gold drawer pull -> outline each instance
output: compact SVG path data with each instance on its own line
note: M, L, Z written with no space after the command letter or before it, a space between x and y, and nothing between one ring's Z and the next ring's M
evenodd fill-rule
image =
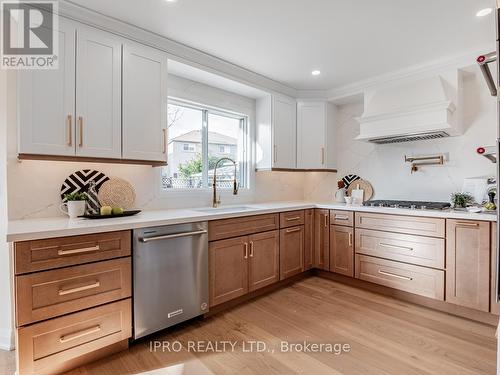
M246 241L244 244L244 259L248 259L248 244Z
M67 117L68 121L68 146L72 146L72 116L70 113Z
M60 250L58 251L58 255L62 256L89 252L98 251L100 250L99 244L95 246L86 248L75 249L71 250Z
M298 217L286 218L286 221L293 221L301 219L301 216L296 216Z
M479 223L475 222L456 222L457 226L474 227L478 227L479 225Z
M78 117L79 125L79 133L80 131L79 137L80 135L79 147L83 147L83 140L84 136L83 131L83 117L81 116Z
M351 247L353 246L353 234L351 231L348 235L348 246Z
M70 334L62 336L59 338L60 343L66 343L86 336L89 335L99 332L101 329L100 325L99 325L80 331Z
M379 243L379 246L389 248L401 249L406 250L413 251L414 249L410 247L401 246L388 244L384 243Z
M380 270L378 270L378 273L384 275L393 277L409 281L412 281L413 279L413 278L406 276L404 276L388 272Z
M96 288L100 287L100 282L98 281L94 282L94 283L78 287L67 289L60 289L58 292L59 296L61 296L76 293L78 292Z
M286 232L287 233L291 233L300 231L303 229L300 227L296 227L298 228L287 229Z
M335 215L334 218L334 220L349 220L349 217L347 216L339 216Z

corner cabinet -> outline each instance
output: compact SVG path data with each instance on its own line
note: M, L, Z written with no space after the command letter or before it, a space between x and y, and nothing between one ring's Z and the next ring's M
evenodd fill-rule
M334 126L333 122L335 113L335 106L331 103L320 101L322 102L299 102L297 105L297 169L335 169L334 132Z
M166 161L167 152L167 58L164 52L144 46L127 42L123 47L123 158L133 160Z
M110 161L114 160L139 161L166 164L167 137L166 128L167 123L166 90L167 60L166 54L159 50L130 42L114 34L102 31L61 17L59 25L59 69L22 71L18 72L18 96L19 158L26 159Z
M297 120L296 103L295 99L281 95L274 94L258 99L256 105L257 109L256 113L257 117L257 169L267 170L272 169L296 169L297 165L297 150L296 146L297 136Z

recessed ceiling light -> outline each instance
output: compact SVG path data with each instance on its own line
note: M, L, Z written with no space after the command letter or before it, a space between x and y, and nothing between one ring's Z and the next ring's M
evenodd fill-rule
M492 13L492 8L486 8L479 10L476 14L477 17L483 17L488 15Z
M317 76L321 74L322 73L318 70L314 70L310 73L314 76Z

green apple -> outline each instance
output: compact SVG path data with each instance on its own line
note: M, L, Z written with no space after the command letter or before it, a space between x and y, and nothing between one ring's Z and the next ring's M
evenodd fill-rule
M100 209L100 214L103 216L111 215L112 213L112 207L110 206L102 206Z
M113 207L112 210L113 215L122 215L124 212L123 208L121 207Z

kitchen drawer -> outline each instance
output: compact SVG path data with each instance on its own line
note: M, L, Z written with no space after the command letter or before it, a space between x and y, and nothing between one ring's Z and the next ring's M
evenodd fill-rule
M52 373L51 369L59 366L63 363L131 337L132 326L131 315L131 298L121 301L38 323L28 326L19 328L17 334L18 341L19 373L23 375L44 373Z
M305 222L305 214L304 210L300 210L298 211L292 211L288 212L280 213L280 228L285 228L299 225L303 225Z
M356 254L356 261L355 272L356 278L377 284L415 294L443 301L444 299L444 271L387 260Z
M266 214L262 215L250 216L211 221L209 223L209 241L217 240L241 236L261 232L278 229L279 225L279 214Z
M356 229L355 236L355 247L356 253L384 258L397 261L430 267L444 269L445 265L445 240L440 238L427 237L385 232L362 229Z
M131 258L127 257L85 265L76 266L24 275L16 276L15 281L17 304L16 313L18 326L20 326L103 304L132 296L131 295Z
M357 212L355 216L355 224L356 228L360 228L377 230L401 233L444 238L445 234L445 219L420 217L381 214L361 212Z
M69 266L127 256L131 254L131 231L120 231L118 232L113 232L39 240L35 240L15 243L15 274L20 274Z
M350 226L351 228L354 224L354 212L349 211L337 210L330 210L330 224L333 225Z

